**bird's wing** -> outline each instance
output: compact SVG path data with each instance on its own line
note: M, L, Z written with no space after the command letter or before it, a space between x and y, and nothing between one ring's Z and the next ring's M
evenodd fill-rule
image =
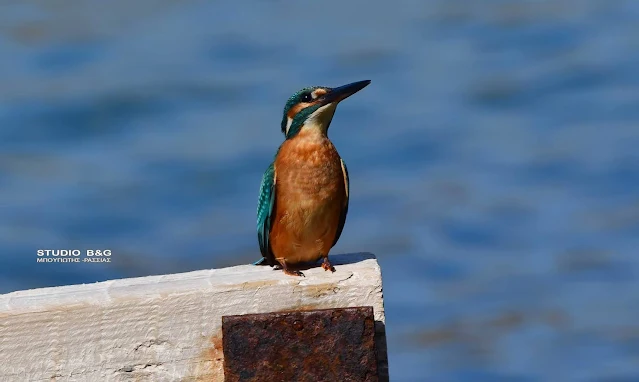
M342 171L344 179L345 189L345 194L346 192L344 204L340 216L339 223L335 238L332 247L336 244L340 237L345 224L346 218L348 212L349 200L349 179L347 167L342 159L340 159L341 163Z
M269 239L273 215L274 216L276 174L273 162L264 173L261 184L257 210L257 233L260 250L263 258L254 263L256 265L266 264L273 266L275 262L274 256L270 246Z

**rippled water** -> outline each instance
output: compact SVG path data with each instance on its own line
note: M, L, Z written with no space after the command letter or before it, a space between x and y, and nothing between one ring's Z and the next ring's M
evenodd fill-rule
M0 21L0 293L13 290L241 264L258 258L254 224L259 178L282 139L278 128L285 99L300 87L317 84L333 86L368 78L373 84L340 105L329 133L350 168L352 196L348 222L335 252L370 251L377 254L383 270L392 381L550 381L639 380L639 3L601 0L538 2L481 1L319 2L131 2L95 2L25 1L2 5ZM113 251L112 264L35 264L37 248L105 248Z

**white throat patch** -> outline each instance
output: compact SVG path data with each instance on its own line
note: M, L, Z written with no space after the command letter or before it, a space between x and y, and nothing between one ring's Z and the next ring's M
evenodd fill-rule
M337 106L337 102L334 102L323 106L319 108L308 117L304 124L303 129L316 129L324 134L326 134L327 129L331 122L335 112Z

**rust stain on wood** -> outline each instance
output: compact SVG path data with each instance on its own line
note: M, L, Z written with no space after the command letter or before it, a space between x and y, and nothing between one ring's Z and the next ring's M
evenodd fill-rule
M191 369L188 374L189 376L179 380L182 382L220 382L224 381L223 376L223 362L222 339L222 332L220 328L215 334L202 338L206 343L203 350Z

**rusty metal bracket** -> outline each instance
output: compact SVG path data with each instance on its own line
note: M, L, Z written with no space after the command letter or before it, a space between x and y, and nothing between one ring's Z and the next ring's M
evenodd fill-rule
M379 381L375 342L375 324L372 307L329 309L229 316L222 316L223 349L225 381L266 381L270 382L283 381L315 382L322 381L360 381L375 382Z

